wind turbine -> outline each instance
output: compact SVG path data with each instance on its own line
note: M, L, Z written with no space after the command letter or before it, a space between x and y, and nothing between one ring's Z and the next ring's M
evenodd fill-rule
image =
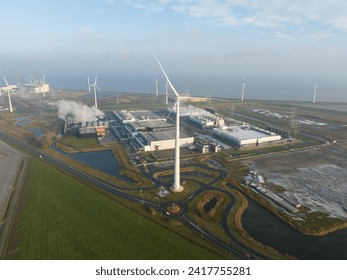
M314 92L312 103L316 103L316 98L318 83L318 81L316 81Z
M168 105L168 86L169 86L167 82L165 85L165 94L166 92L165 100L165 104Z
M41 81L41 85L43 85L45 82L45 75L44 73ZM43 92L43 98L45 98L46 97L45 92L44 90Z
M5 80L6 87L3 87L3 90L6 91L7 91L9 103L9 108L10 112L13 112L12 102L11 101L11 90L17 86L11 85L9 85L5 77L6 76L3 76L4 82Z
M163 68L159 60L155 54L154 52L154 55L167 81L167 83L171 88L174 92L176 97L176 125L175 146L175 154L174 175L174 183L172 187L171 186L171 190L175 192L179 192L183 191L183 188L180 183L180 142L179 144L180 136L180 97Z
M96 91L98 90L100 93L100 90L98 86L97 85L97 76L96 74L94 84L90 84L90 80L88 76L88 90L90 94L91 90L91 87L93 87L94 91L95 106L97 109L97 100Z
M244 100L244 96L245 86L245 77L243 77L242 85L241 98L241 102L245 101Z
M155 83L156 93L156 97L158 97L158 80L156 80Z

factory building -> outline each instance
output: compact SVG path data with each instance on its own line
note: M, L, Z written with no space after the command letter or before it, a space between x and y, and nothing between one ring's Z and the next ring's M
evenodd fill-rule
M128 124L133 123L137 121L141 121L160 120L164 120L164 119L156 114L149 110L142 110L132 111L123 110L119 111L113 111L114 114L117 120L122 124Z
M180 107L180 116L183 117L189 117L189 119L197 125L203 128L209 128L222 126L226 125L224 119L214 114L203 109L199 108L190 105L187 107ZM176 108L173 108L171 112L176 115Z
M93 127L80 127L79 130L79 134L80 138L96 138L97 136L96 129Z
M65 121L64 130L64 136L71 136L73 135L78 136L82 138L100 138L106 135L106 130L109 126L109 125L108 121L104 121L98 120L100 121L84 122L67 124Z
M171 149L175 149L175 129L171 129L169 130L161 131L145 132L141 132L134 138L138 145L145 151L153 151ZM194 143L194 137L187 136L187 135L181 132L180 135L180 147L184 147Z
M132 123L126 126L130 126L132 131L143 131L141 132L150 131L154 131L161 130L170 129L173 127L172 124L165 122L167 121L161 120L146 120L142 121L137 121Z
M185 107L184 106L180 106L180 117L198 116L215 116L203 109L199 108L190 105ZM176 114L176 107L172 108L174 109L167 109L172 112L170 113Z
M126 124L137 121L136 120L135 117L129 112L125 110L120 110L122 111L115 111L113 112L117 120L122 124Z
M214 128L213 131L214 134L222 137L230 141L240 147L242 146L254 144L257 145L274 141L277 141L281 139L281 136L263 129L252 126L244 125L242 126L238 126Z
M216 116L215 115L209 116L211 115L203 115L199 116L191 115L189 117L191 121L192 121L203 128L208 128L224 126L225 124L224 119Z
M48 93L50 89L48 83L30 83L28 84L24 84L22 87L22 91L24 91L26 93Z

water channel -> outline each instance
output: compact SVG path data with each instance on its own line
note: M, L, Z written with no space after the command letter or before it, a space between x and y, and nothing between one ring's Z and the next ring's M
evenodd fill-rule
M306 236L295 230L277 217L269 211L253 201L249 200L249 206L242 217L242 223L247 233L257 240L274 248L282 253L286 253L299 259L319 259L323 260L334 259L347 259L347 229L337 231L326 236L322 237L318 237Z

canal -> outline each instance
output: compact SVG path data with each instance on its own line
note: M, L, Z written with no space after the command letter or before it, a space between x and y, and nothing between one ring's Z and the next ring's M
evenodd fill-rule
M242 217L242 222L243 226L250 236L257 240L274 248L282 253L286 253L298 259L314 259L329 260L340 259L347 260L347 229L337 231L326 236L322 237L317 237L307 236L295 230L269 211L250 199L249 201L249 206L244 213Z

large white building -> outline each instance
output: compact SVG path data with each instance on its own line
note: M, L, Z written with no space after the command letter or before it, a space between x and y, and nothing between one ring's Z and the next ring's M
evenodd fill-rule
M225 123L224 119L211 114L213 116L208 115L204 115L198 116L193 115L189 116L190 120L197 124L197 125L202 127L204 128L208 128L224 126L225 124Z
M190 120L195 123L199 126L206 128L211 127L215 127L224 126L225 124L224 119L203 109L199 108L190 105L186 107L180 107L180 116L183 117L189 117ZM176 115L176 108L173 108L171 112Z
M132 111L122 110L120 111L115 111L113 112L116 118L120 123L125 124L134 123L132 122L138 121L163 120L165 119L161 117L149 110L140 110Z
M28 83L30 84L25 84L21 87L23 88L25 93L48 93L50 89L49 88L49 84L47 83Z
M258 145L258 144L281 140L281 136L263 129L257 127L244 125L245 126L238 126L214 128L213 131L214 134L222 137L230 141L239 146L242 146L254 144Z
M134 138L137 143L141 146L144 151L153 151L171 149L175 149L175 129L171 129L171 130L147 132L141 132ZM180 147L184 147L194 143L194 137L188 136L180 131Z

